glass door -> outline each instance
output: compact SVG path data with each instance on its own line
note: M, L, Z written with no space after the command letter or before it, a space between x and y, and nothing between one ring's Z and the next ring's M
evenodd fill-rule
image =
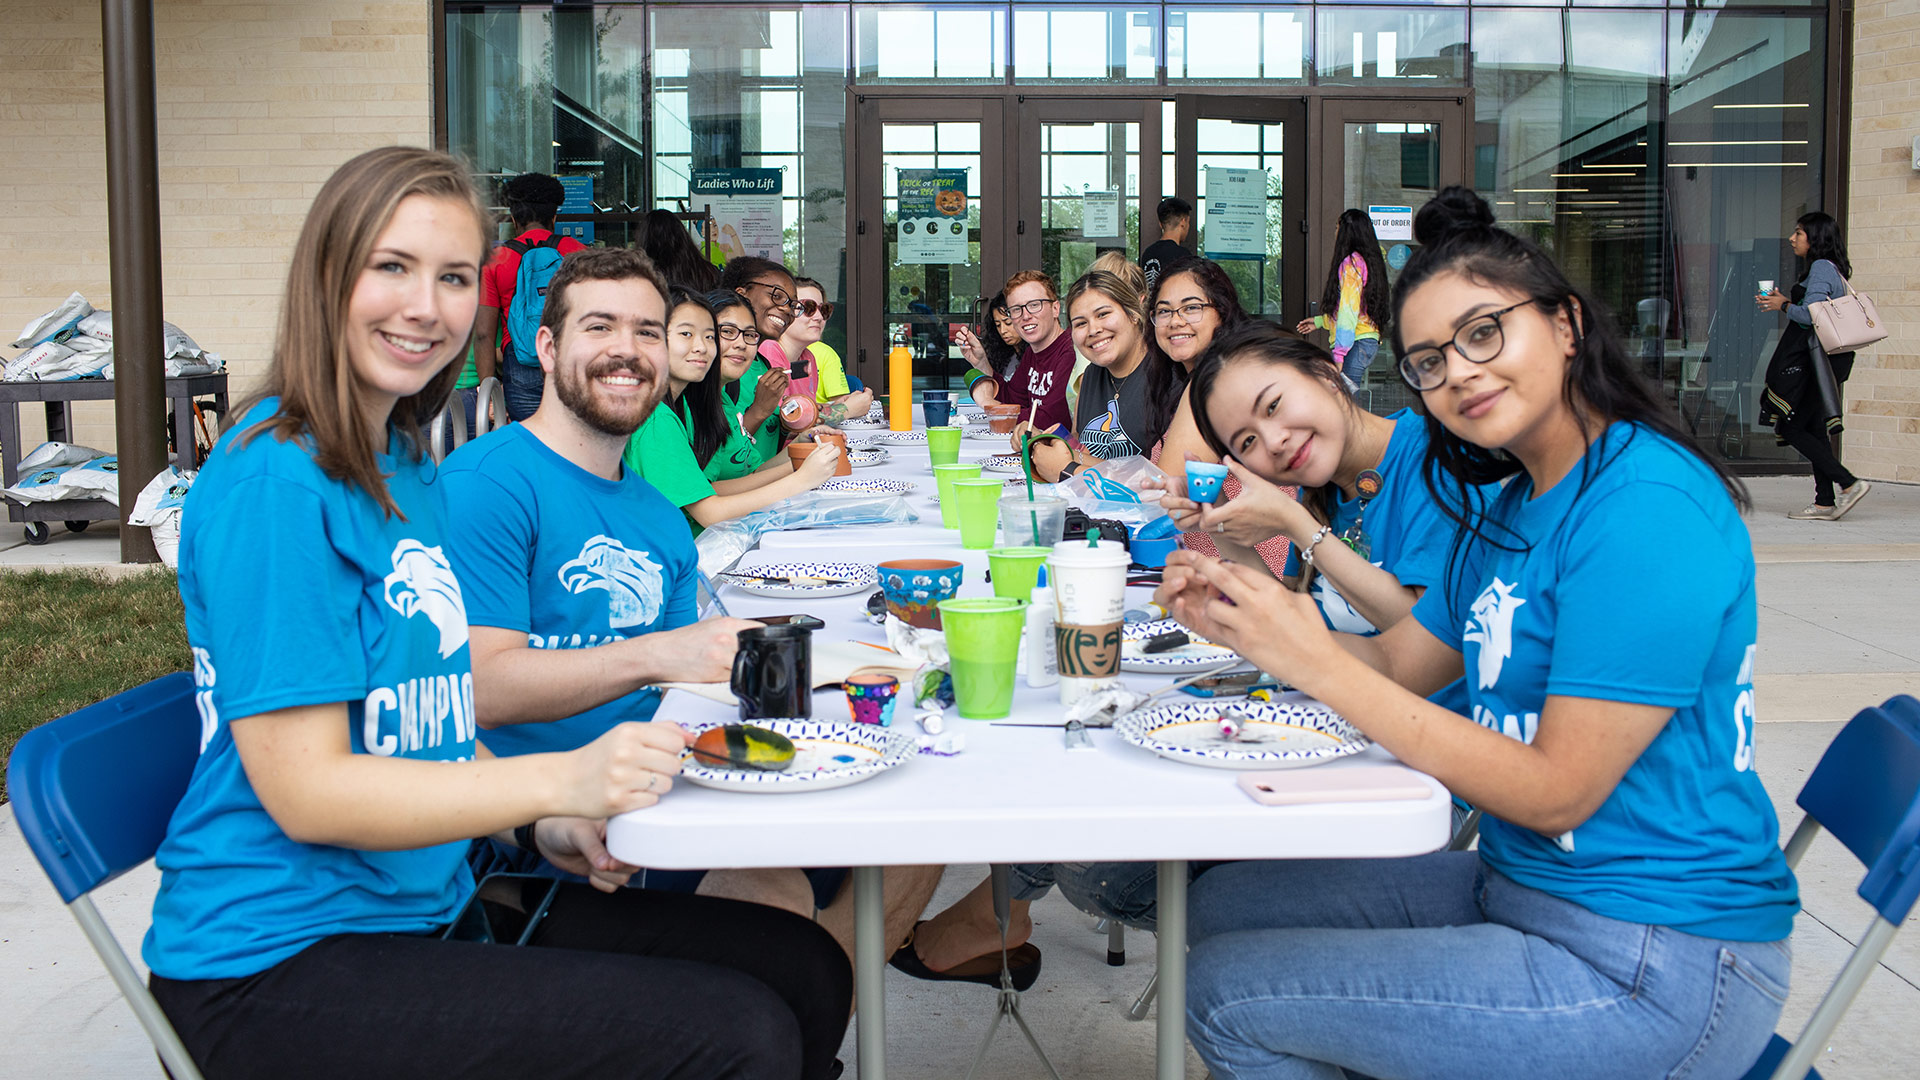
M884 389L889 352L902 343L913 352L915 385L920 388L963 389L966 364L955 343L954 329L977 322L983 296L991 296L1003 279L1004 209L1000 187L1002 147L1001 102L996 99L931 100L864 98L857 100L859 156L856 165L855 264L848 295L855 298L856 364L863 381Z
M1195 236L1190 243L1197 253L1218 262L1237 286L1242 304L1250 312L1291 324L1306 315L1307 239L1311 223L1306 214L1307 169L1305 104L1299 100L1186 95L1175 99L1175 171L1180 196L1196 208Z
M1327 100L1322 103L1318 139L1321 173L1315 212L1309 297L1318 300L1333 261L1336 221L1347 208L1362 208L1372 217L1391 283L1417 246L1412 233L1412 215L1445 185L1466 183L1467 107L1460 97L1422 100ZM1399 379L1385 342L1381 352L1366 373L1361 400L1377 413L1391 412L1411 402L1412 394Z
M1161 146L1161 110L1157 99L1043 99L1029 96L1020 104L1018 216L1014 225L1020 266L1010 269L1039 268L1052 276L1063 294L1104 252L1118 252L1137 264L1142 248L1142 220L1153 216L1160 198L1159 168L1143 169L1141 148ZM994 282L987 295L999 291Z

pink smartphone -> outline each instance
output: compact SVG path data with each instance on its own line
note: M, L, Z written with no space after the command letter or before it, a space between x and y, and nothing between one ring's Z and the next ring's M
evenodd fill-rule
M1313 768L1246 772L1238 777L1239 786L1255 801L1264 805L1294 805L1335 802L1387 801L1425 799L1431 794L1431 788L1421 775L1403 766L1381 764L1329 769Z

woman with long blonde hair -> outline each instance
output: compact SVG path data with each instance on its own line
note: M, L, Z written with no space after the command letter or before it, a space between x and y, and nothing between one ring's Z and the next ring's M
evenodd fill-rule
M320 189L294 250L271 371L210 455L184 510L179 577L202 721L200 759L156 857L162 877L144 950L154 994L206 1076L601 1076L616 1071L749 1077L827 1076L851 1004L849 967L833 939L806 919L755 905L618 888L633 871L605 850L604 818L652 805L671 788L688 736L673 723L626 723L573 752L495 759L477 739L465 601L445 553L446 515L421 430L449 396L474 320L490 222L462 162L429 150L391 146L354 157ZM479 895L468 865L469 840L487 835L538 852L581 881L507 880ZM528 935L529 948L476 943L468 916L489 925L496 941Z

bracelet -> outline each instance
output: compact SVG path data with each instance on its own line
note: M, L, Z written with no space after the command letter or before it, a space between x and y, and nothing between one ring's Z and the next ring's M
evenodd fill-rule
M1320 542L1333 533L1331 525L1324 525L1319 528L1311 539L1300 551L1300 556L1303 562L1310 567L1314 566L1314 550Z
M515 845L523 850L538 855L539 853L535 836L537 822L514 827L512 834Z

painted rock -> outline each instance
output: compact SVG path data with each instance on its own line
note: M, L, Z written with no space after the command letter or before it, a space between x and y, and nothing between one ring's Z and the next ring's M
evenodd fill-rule
M691 751L697 762L714 767L774 771L785 771L795 760L796 751L792 742L784 736L771 730L751 725L728 724L702 732L692 745Z

